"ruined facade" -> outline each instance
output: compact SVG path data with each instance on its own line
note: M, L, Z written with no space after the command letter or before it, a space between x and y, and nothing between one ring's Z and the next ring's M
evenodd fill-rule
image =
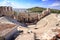
M41 12L43 13L19 13L17 17L16 16L17 20L19 20L21 22L32 23L36 23L41 19L47 15L50 14L50 9L48 8L45 10Z
M13 14L13 12L12 7L8 6L0 6L0 16L12 16Z
M20 13L18 16L18 20L24 22L32 22L36 20L38 20L38 14L36 13Z

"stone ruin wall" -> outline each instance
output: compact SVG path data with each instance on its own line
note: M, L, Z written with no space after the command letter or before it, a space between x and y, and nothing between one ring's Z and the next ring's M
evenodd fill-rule
M38 14L34 13L33 14L31 13L27 14L29 13L20 13L18 16L18 20L27 22L30 21L31 22L35 20L39 20L37 18Z
M12 16L14 14L12 8L13 7L7 6L0 6L0 16Z
M40 14L36 13L19 13L19 14L17 18L19 21L24 22L37 22L38 21L49 14L50 14L50 9L47 9L45 10L41 13Z

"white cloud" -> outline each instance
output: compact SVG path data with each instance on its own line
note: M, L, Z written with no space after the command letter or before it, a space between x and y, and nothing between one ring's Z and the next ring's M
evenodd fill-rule
M16 7L18 5L16 3L12 2L11 2L8 0L2 0L4 1L0 2L0 6L7 6Z
M24 5L25 4L21 3L13 2L9 0L5 0L1 2L0 1L0 6L10 6L14 8L27 8L32 7L30 3L29 5L29 3Z
M56 9L60 9L60 3L59 2L55 2L53 3L49 5L47 5L51 8Z
M31 6L30 4L27 4L28 6L25 5L20 3L21 4L14 2L9 1L11 0L2 0L4 1L0 2L0 6L10 6L14 8L27 8Z
M59 6L60 6L60 3L54 2L56 3L54 3L48 6L54 7Z

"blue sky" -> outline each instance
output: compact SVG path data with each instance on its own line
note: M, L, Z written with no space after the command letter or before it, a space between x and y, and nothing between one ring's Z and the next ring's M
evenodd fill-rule
M42 7L49 8L60 9L60 0L0 0L0 6L12 6L14 8L25 8L38 7Z

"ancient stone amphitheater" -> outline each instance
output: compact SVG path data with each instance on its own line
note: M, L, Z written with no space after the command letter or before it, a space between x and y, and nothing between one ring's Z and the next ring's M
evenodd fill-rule
M13 37L13 39L12 40L60 40L60 14L56 14L54 13L54 14L53 13L50 13L50 9L47 9L43 11L41 14L27 14L27 13L20 13L17 17L16 16L14 16L15 17L15 19L13 19L11 17L7 17L9 15L10 16L10 14L8 14L6 15L6 14L4 14L4 13L6 13L6 11L8 12L9 9L12 12L12 10L11 7L4 7L2 9L0 8L1 9L0 12L1 13L1 16L4 16L4 17L0 17L0 38L1 40L11 40L11 39L9 39L10 38ZM21 21L24 22L24 23L27 22L28 23L28 22L30 23L34 21L35 22L36 21L36 24L35 25L29 25L25 27L24 25L26 24L19 23ZM1 10L6 10L5 12L4 11L1 11ZM11 14L11 16L14 14ZM19 22L17 20L19 20ZM3 37L1 38L1 36ZM4 38L4 39L1 39ZM17 34L19 34L17 35ZM1 12L2 12L2 13ZM3 12L4 12L4 13ZM4 15L3 15L4 14ZM34 16L33 16L34 15Z
M38 21L36 25L29 25L28 28L26 28L21 26L17 28L18 29L18 31L22 31L20 34L15 40L60 40L60 14L53 14L53 13L49 14L50 13L50 11L48 11L48 9L42 12L42 15L45 15L41 17L42 19L40 19L40 21ZM49 15L47 15L48 13ZM47 15L47 16L46 15ZM44 17L45 16L45 17ZM44 18L43 17L44 17Z
M41 13L19 13L18 16L15 16L17 20L23 23L26 23L27 25L31 24L35 24L41 19L46 16L50 14L50 9L46 9L48 10L45 10Z

